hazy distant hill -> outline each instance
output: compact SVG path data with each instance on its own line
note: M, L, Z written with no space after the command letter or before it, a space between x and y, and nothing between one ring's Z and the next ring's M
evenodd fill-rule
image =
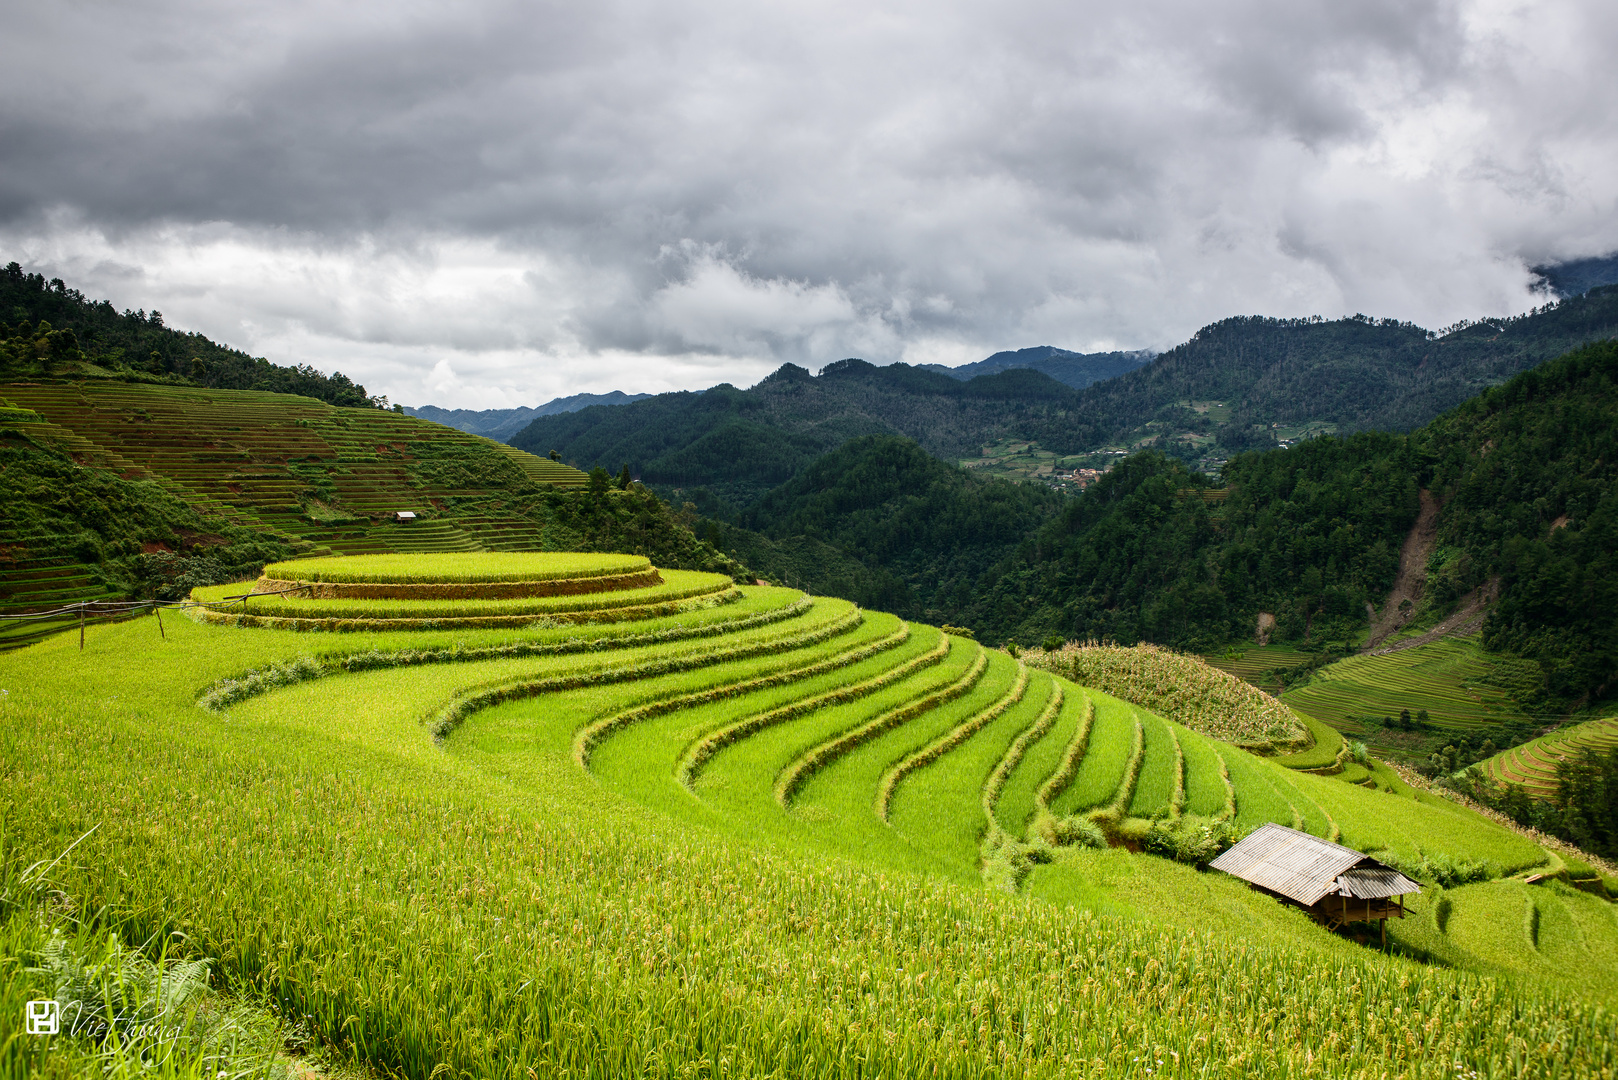
M1189 341L1125 373L1076 391L1033 367L1010 367L963 382L950 373L899 364L879 368L859 360L839 360L816 375L788 364L747 391L725 384L702 393L664 394L615 409L595 408L538 419L507 441L542 456L552 449L585 469L597 463L615 471L625 462L649 483L693 488L705 485L734 505L745 505L852 436L904 434L944 460L976 457L985 445L1023 439L1072 460L1110 447L1138 449L1153 446L1211 471L1233 452L1269 447L1307 427L1313 431L1410 430L1480 392L1577 345L1618 336L1618 286L1601 288L1520 316L1461 324L1439 334L1408 323L1357 316L1347 319L1236 317L1202 328Z
M1581 259L1550 265L1537 266L1532 269L1552 292L1563 298L1580 295L1594 288L1618 282L1618 252L1606 256Z
M955 367L936 364L920 365L923 369L938 372L963 381L1016 368L1024 368L1038 371L1068 386L1081 390L1094 383L1124 374L1150 362L1155 354L1149 350L1081 354L1051 346L1038 346L1012 351L999 352L981 361Z
M615 472L625 463L649 484L695 488L704 485L734 504L744 505L793 476L820 455L859 435L908 435L930 453L945 459L977 454L985 442L1013 437L1060 443L1069 429L1065 416L1077 403L1079 393L1034 370L1014 369L965 381L904 364L877 367L857 358L828 364L818 376L788 363L747 391L724 383L703 392L667 393L617 408L592 407L573 413L539 418L508 442L543 456L553 449L585 469L599 463Z
M554 399L538 407L521 407L513 409L471 410L461 409L449 410L431 405L404 408L408 414L449 426L462 431L504 441L539 417L571 412L595 405L622 405L652 396L648 394L627 394L617 390L604 394L578 394Z

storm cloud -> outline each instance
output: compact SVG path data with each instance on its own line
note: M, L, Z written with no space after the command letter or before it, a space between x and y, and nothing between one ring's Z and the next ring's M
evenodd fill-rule
M12 7L0 73L0 256L275 360L336 368L401 402L477 407L532 404L563 393L748 384L787 359L814 368L839 357L956 363L1035 343L1084 350L1170 346L1227 314L1378 314L1440 326L1459 318L1521 311L1537 301L1528 265L1618 250L1618 95L1610 59L1618 49L1618 10L1596 0L1525 4L1415 0L967 4L671 3L118 4L98 1Z

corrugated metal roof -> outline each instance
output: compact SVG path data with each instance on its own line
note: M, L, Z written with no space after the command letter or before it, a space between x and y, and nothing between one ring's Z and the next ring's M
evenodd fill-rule
M1405 885L1396 892L1348 893L1359 898L1397 895L1402 892L1420 891L1414 883L1358 851L1271 822L1260 827L1209 865L1308 906L1342 887L1373 889L1386 885ZM1367 871L1391 873L1398 881L1378 877L1359 877ZM1339 884L1350 869L1357 875L1346 885Z
M1398 871L1380 866L1365 866L1351 869L1340 875L1336 883L1338 895L1362 899L1381 899L1420 891L1419 885Z

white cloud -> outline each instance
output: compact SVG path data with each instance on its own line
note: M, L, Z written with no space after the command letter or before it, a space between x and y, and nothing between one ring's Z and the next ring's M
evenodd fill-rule
M1023 3L727 4L712 0L516 5L495 2L305 6L173 1L152 5L38 5L17 13L0 48L0 255L276 361L337 368L396 401L453 405L534 403L564 393L747 384L787 359L814 368L841 357L952 363L1034 343L1093 349L1172 346L1204 323L1230 314L1381 314L1434 325L1531 304L1527 264L1618 249L1618 99L1610 92L1618 10L1594 0L1433 0Z

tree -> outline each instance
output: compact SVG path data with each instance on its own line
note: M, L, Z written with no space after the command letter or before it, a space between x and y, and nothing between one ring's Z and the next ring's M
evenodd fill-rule
M623 465L617 480L617 487L621 490L627 491L631 483L631 477L628 463L626 461Z
M589 489L592 494L597 496L604 495L607 491L611 482L610 474L598 464L589 473Z

